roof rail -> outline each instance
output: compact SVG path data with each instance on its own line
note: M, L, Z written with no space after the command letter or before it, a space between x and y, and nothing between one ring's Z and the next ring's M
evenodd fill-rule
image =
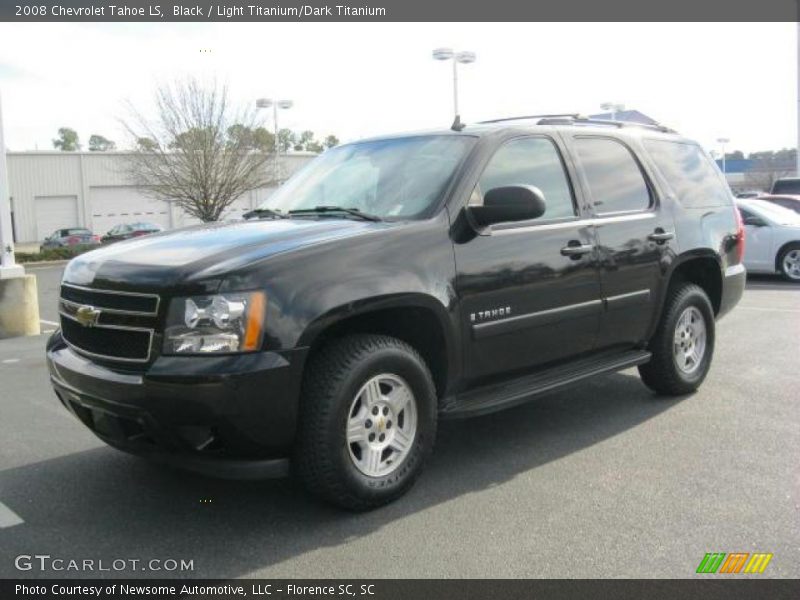
M538 121L537 125L557 125L561 124L582 125L597 125L620 128L629 127L635 127L649 129L667 133L676 133L676 131L666 126L659 124L649 124L630 121L624 121L604 119L595 119L579 116L561 115L551 117L547 116Z
M649 124L630 121L625 121L606 119L595 119L576 113L556 113L552 114L541 114L510 117L481 121L476 124L494 124L514 121L533 120L538 120L537 125L595 125L622 128L625 127L636 127L654 130L667 133L676 133L676 131L670 128L660 124Z
M497 123L520 120L527 120L553 118L557 118L562 117L566 118L570 117L575 119L584 118L578 113L557 113L553 114L540 114L503 118L481 121L476 124L490 124Z

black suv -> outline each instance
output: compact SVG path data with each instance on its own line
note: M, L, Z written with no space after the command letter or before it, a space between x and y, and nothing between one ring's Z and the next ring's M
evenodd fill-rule
M245 221L204 225L123 242L73 258L64 272L60 299L61 329L51 337L46 350L52 382L63 405L104 441L119 449L220 476L261 477L293 472L310 490L345 508L364 509L387 503L409 490L433 447L438 419L473 416L503 409L592 376L637 366L645 384L659 394L680 395L695 391L709 371L715 340L715 320L734 307L744 291L743 230L723 176L698 145L665 128L593 121L574 115L501 120L448 130L362 141L329 150L290 180Z

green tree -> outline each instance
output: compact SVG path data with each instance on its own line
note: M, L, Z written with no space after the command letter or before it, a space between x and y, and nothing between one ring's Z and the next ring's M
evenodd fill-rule
M301 132L294 145L294 150L301 151L308 150L308 146L312 143L314 139L314 135L313 131L307 130Z
M92 134L89 139L89 151L100 151L98 152L112 151L116 149L116 144L112 141L99 134Z
M288 152L292 148L293 148L296 142L296 134L289 129L280 129L278 133L278 144L280 152L284 153Z
M79 142L79 138L76 131L67 127L63 127L58 129L58 138L52 140L54 148L66 152L71 152L80 150L81 146Z
M339 145L340 141L336 136L331 134L331 135L326 136L323 143L325 148L328 149Z
M150 152L157 150L157 142L149 137L141 137L136 140L135 145L136 149L141 151Z
M228 128L228 147L235 145L245 148L265 152L274 152L274 135L263 127L258 127L254 129L238 123Z

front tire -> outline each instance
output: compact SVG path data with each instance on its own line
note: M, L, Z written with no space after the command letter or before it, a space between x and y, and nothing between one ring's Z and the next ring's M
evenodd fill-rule
M778 265L781 275L787 280L796 283L800 283L800 243L794 243L789 245L783 250L778 258Z
M367 510L390 502L402 495L413 485L432 449L436 433L437 397L431 375L422 357L408 344L388 336L358 334L335 340L310 359L303 384L294 465L298 478L309 491L338 506L351 510Z
M705 291L697 285L689 283L679 283L671 288L664 307L660 324L649 345L652 356L651 361L639 367L639 372L644 383L652 390L663 395L683 395L695 391L706 377L712 360L715 337L715 325L713 309Z

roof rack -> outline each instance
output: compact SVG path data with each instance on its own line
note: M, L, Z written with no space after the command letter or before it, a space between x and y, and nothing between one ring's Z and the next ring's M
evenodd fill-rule
M520 120L530 120L548 118L570 117L575 118L583 118L579 113L556 113L554 114L539 114L522 116L501 118L497 119L481 121L476 124L489 124Z
M660 124L648 124L629 121L624 121L605 119L595 119L584 116L578 113L565 113L561 114L543 114L503 118L478 122L478 124L491 124L522 120L538 120L536 125L595 125L620 128L629 127L636 127L654 130L667 133L676 133L676 131L670 128Z
M604 119L594 119L586 117L559 117L552 118L548 117L540 119L537 124L542 125L568 124L577 125L597 125L621 128L628 127L635 127L649 129L667 133L677 133L673 129L657 123L653 124L642 123L631 121L624 121Z

